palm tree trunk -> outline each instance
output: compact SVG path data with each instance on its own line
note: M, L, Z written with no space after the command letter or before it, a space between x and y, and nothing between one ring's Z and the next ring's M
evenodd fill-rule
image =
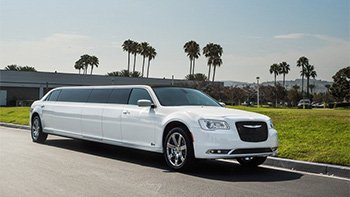
M189 75L193 74L192 73L192 59L190 57L190 68Z
M283 86L285 89L285 73L283 73Z
M127 68L129 74L130 70L130 52L128 52L128 70Z
M309 98L309 77L307 77L307 98Z
M81 69L79 67L79 76L81 73Z
M212 82L214 82L215 75L216 67L217 66L214 66L213 73Z
M136 52L134 55L134 59L133 72L135 72L136 62Z
M143 78L144 74L144 68L145 60L145 56L143 56L143 60L142 69L142 73L141 75Z
M90 75L92 75L93 70L93 66L91 64L91 71Z
M149 58L148 62L147 73L147 79L149 77L149 73L150 63L151 60Z
M276 80L276 76L277 78L276 71L274 75L275 87L275 107L277 107L277 91Z
M207 65L209 66L208 77L208 81L210 81L210 77L211 69L211 65Z
M303 99L304 97L304 75L302 75L302 87L301 92Z
M193 59L192 73L194 76L195 72L194 74L195 68L195 59Z

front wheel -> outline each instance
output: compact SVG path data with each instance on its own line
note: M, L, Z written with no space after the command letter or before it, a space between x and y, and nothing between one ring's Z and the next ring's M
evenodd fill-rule
M173 169L173 170L182 171L187 169L190 167L194 160L193 146L189 134L184 128L180 127L176 127L172 129L171 129L169 133L167 135L165 139L164 146L164 155L167 165Z
M245 167L249 167L251 168L256 167L264 163L267 158L268 157L240 157L242 158L237 158L237 160L240 164L241 165Z
M44 143L47 138L48 134L43 132L42 129L41 121L39 116L37 115L34 117L33 118L31 126L31 135L33 142L42 143Z

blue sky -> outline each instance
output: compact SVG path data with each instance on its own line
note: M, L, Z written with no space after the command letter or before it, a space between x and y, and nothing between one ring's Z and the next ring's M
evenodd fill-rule
M289 0L281 1L277 0L205 1L151 1L63 0L33 0L29 1L21 0L0 0L0 67L10 64L35 66L40 71L76 72L73 68L74 62L83 54L87 53L99 57L100 61L100 67L95 69L95 73L102 74L112 71L125 69L127 64L127 54L120 49L123 41L130 38L136 41L147 41L156 49L158 54L156 58L151 64L151 76L171 78L171 74L178 78L184 78L189 69L189 62L182 48L186 41L195 40L203 47L210 42L219 43L224 49L222 68L217 69L216 80L255 81L255 76L260 76L263 81L272 81L273 77L268 71L270 65L276 62L287 61L291 66L291 73L285 78L292 79L299 77L299 69L295 65L298 58L304 54L310 59L310 63L314 64L320 79L330 80L337 70L343 67L350 66L350 35L349 31L350 21L350 5L348 0L331 0L327 1L319 0ZM201 72L207 74L208 69L205 58L201 55L196 64L196 72ZM137 58L138 71L141 66L141 57Z

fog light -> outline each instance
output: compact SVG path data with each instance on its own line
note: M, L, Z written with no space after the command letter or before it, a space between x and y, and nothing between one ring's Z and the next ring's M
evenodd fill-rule
M209 150L205 153L210 154L228 154L230 150L228 149L212 149L210 150Z

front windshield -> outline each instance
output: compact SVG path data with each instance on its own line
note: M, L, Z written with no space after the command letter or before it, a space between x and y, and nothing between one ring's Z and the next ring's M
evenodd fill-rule
M217 101L202 92L198 90L188 88L168 87L155 87L157 88L153 88L156 95L161 105L166 106L189 106L193 105L208 106L220 106Z

